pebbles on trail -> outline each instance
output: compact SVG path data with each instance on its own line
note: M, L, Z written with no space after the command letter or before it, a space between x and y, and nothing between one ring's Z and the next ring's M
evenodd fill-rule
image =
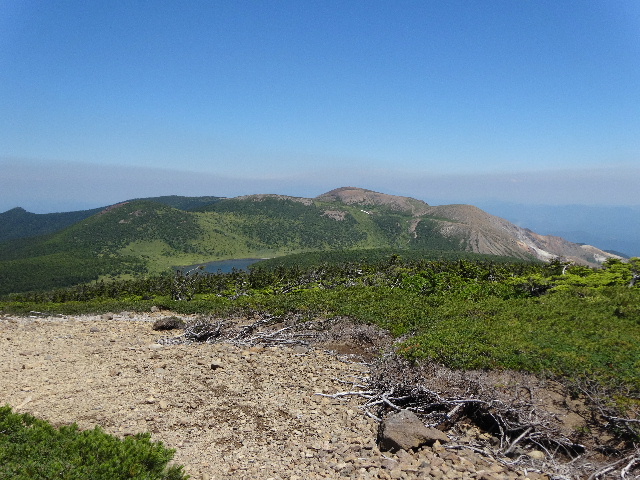
M549 478L533 472L513 471L504 465L490 462L468 449L455 450L437 442L414 451L381 452L376 444L377 422L363 415L355 398L345 401L317 395L349 389L343 382L366 377L369 372L366 364L348 361L331 353L312 349L261 347L243 348L224 343L160 346L156 342L163 332L153 331L149 322L158 319L152 315L128 316L110 315L106 317L92 317L40 319L0 317L0 404L8 404L20 412L28 412L58 425L76 422L82 428L101 427L108 432L121 436L150 431L153 438L176 450L174 461L183 465L193 479L311 479L334 478L382 479L544 479Z

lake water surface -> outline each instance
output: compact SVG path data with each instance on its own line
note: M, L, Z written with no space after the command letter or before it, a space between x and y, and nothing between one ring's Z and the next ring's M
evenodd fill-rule
M231 273L232 269L248 271L249 266L264 259L258 258L247 258L243 259L234 259L215 261L186 267L182 267L183 271L188 271L193 268L203 265L204 267L203 271L209 273Z

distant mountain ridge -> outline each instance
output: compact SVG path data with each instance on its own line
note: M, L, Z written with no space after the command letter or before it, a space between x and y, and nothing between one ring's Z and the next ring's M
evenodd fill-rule
M421 200L385 194L355 187L341 187L314 198L292 197L274 194L259 194L232 198L212 197L181 197L173 196L131 200L93 211L71 212L52 217L11 210L0 215L0 222L20 226L19 218L32 221L32 228L21 231L38 231L37 220L47 220L49 227L46 235L23 237L0 244L0 293L81 283L105 276L166 271L173 266L194 264L229 258L270 257L309 251L382 248L425 250L460 251L541 260L559 257L582 264L597 265L613 255L591 246L575 244L558 237L540 235L469 205L431 206ZM50 230L56 220L61 227L57 230ZM74 215L77 221L66 225Z
M17 207L0 214L0 242L15 239L44 235L58 231L100 211L100 208L90 210L60 213L40 214L31 213L20 207Z
M31 237L53 233L72 225L109 207L99 207L94 209L59 213L37 214L29 212L19 206L0 214L0 243L8 240ZM162 196L140 199L159 203L179 209L188 211L195 208L214 203L224 198L211 196L201 197L169 196Z
M530 229L541 234L559 236L573 242L596 245L603 250L621 252L625 255L632 256L640 256L640 205L631 206L589 205L548 205L518 204L494 201L477 205L482 209L493 214L506 219L516 224Z

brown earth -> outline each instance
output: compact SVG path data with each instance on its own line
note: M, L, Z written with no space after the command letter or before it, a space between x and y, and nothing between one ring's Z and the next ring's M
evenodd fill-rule
M175 459L194 479L315 479L319 478L404 479L424 478L459 479L549 479L538 470L491 460L462 444L428 447L411 452L381 452L376 445L378 422L363 414L356 396L343 400L320 395L358 389L358 383L366 384L371 366L361 360L371 351L361 347L356 357L349 339L358 337L377 349L384 338L362 331L349 333L342 339L329 331L315 347L280 347L238 346L227 342L166 345L156 343L168 333L152 330L152 322L167 314L125 314L56 318L0 317L0 404L10 404L17 412L27 412L58 425L76 423L82 428L101 427L113 435L124 436L147 431L157 440L176 450ZM477 437L483 434L467 425L467 435Z
M338 201L350 205L357 204L365 206L368 205L378 205L385 206L393 210L409 213L415 216L423 215L429 209L429 205L422 201L413 198L386 194L360 188L352 187L340 187L315 198L318 200L325 201Z

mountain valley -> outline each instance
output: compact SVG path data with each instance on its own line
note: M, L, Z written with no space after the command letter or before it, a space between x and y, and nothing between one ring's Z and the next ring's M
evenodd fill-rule
M71 285L107 277L168 271L172 268L225 259L253 257L268 258L313 251L357 250L387 248L399 251L410 250L466 252L545 261L555 258L590 266L597 266L605 260L616 256L592 246L573 243L558 237L540 235L469 205L432 206L414 198L390 195L353 187L342 187L313 198L294 197L272 194L259 194L232 198L167 196L125 201L105 208L61 214L36 215L17 208L0 215L0 266L0 294Z

